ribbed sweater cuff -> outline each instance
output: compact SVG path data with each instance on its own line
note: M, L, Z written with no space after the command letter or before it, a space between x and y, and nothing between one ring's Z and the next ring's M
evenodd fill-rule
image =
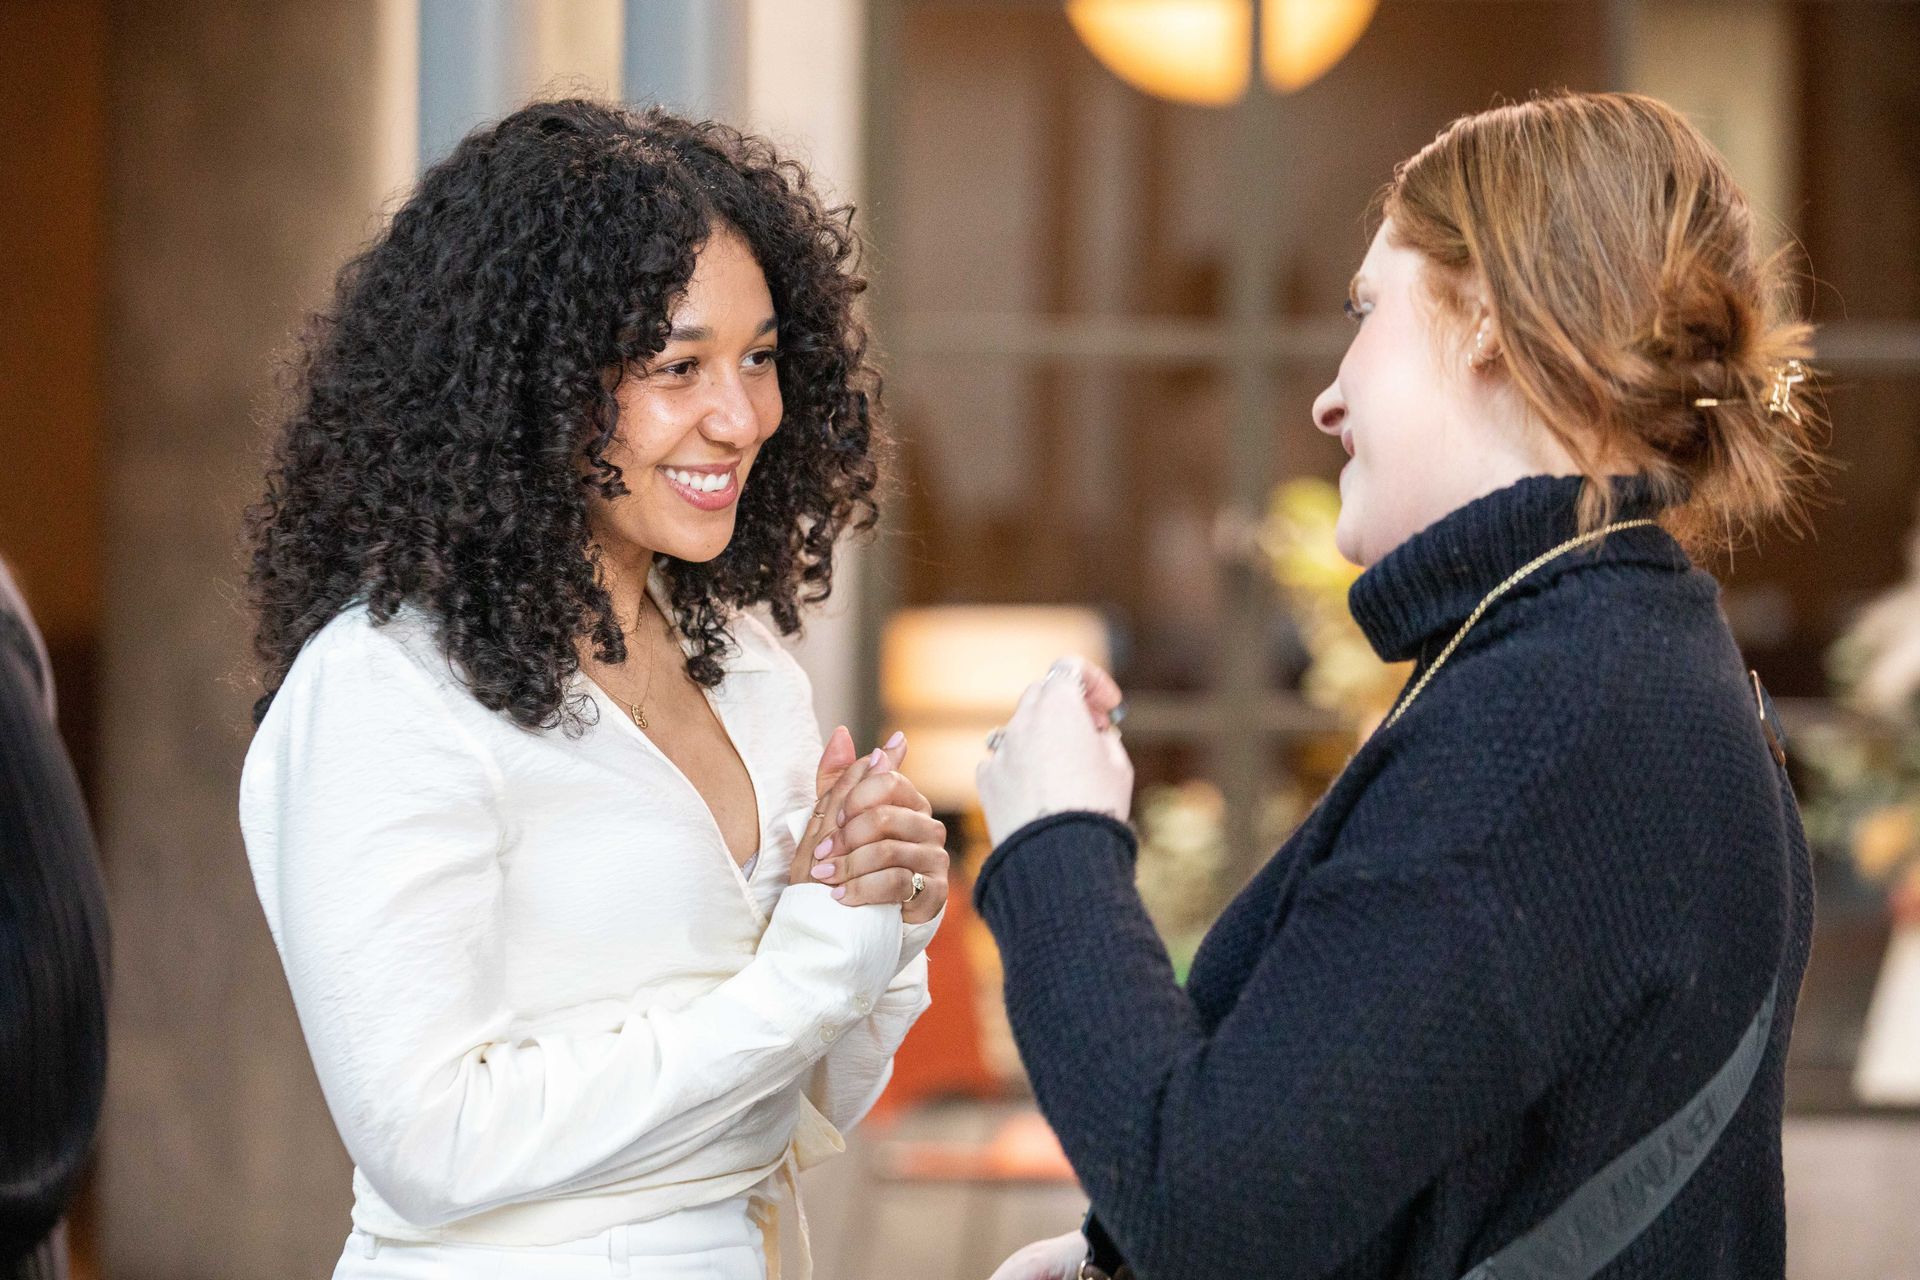
M974 885L974 903L984 916L991 894L1082 894L1087 875L1098 874L1098 867L1081 852L1087 844L1114 850L1113 865L1130 884L1138 849L1136 834L1131 827L1107 814L1090 811L1068 811L1044 816L1017 829L998 846L983 865ZM1062 857L1069 859L1070 865L1062 866ZM1100 839L1102 833L1115 839Z

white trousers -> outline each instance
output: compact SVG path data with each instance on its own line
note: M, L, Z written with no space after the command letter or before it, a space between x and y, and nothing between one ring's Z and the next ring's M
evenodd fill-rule
M599 1280L607 1276L643 1280L766 1280L767 1266L761 1231L754 1221L748 1197L680 1211L652 1221L619 1226L593 1236L554 1245L518 1246L402 1242L354 1230L332 1276L334 1280Z

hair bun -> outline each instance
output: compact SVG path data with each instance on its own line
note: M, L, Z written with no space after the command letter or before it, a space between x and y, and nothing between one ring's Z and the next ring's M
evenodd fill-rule
M1466 319L1456 279L1479 283L1501 327L1503 369L1543 425L1566 447L1592 482L1582 503L1583 528L1602 525L1612 502L1605 474L1629 469L1647 476L1676 503L1663 523L1697 545L1733 543L1766 522L1795 518L1819 466L1812 439L1821 421L1818 403L1801 404L1791 413L1769 411L1776 373L1788 360L1807 358L1811 330L1797 320L1781 256L1757 253L1753 212L1726 163L1696 127L1664 103L1639 95L1565 93L1462 117L1397 170L1380 207L1397 243L1424 256L1453 319Z
M1656 291L1656 312L1644 353L1653 367L1669 372L1667 389L1677 401L1696 395L1712 397L1738 397L1754 373L1754 336L1761 323L1754 310L1752 283L1742 286L1711 264L1691 255L1666 270Z

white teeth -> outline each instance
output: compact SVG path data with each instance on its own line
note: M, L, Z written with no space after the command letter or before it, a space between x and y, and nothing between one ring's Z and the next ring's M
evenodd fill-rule
M731 473L697 473L681 471L668 468L663 469L670 479L688 488L703 492L717 492L727 487L731 482Z

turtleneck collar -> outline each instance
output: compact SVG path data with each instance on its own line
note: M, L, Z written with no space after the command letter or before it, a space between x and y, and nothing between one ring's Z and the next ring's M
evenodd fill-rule
M1390 662L1417 658L1434 638L1451 635L1492 588L1533 558L1578 534L1577 505L1584 481L1581 477L1534 476L1462 506L1400 545L1361 575L1349 593L1350 610L1380 658ZM1635 527L1569 553L1537 570L1524 586L1535 590L1571 567L1603 560L1612 563L1645 563L1676 570L1691 567L1685 551L1659 527ZM1664 504L1644 476L1616 478L1614 521L1658 515Z

